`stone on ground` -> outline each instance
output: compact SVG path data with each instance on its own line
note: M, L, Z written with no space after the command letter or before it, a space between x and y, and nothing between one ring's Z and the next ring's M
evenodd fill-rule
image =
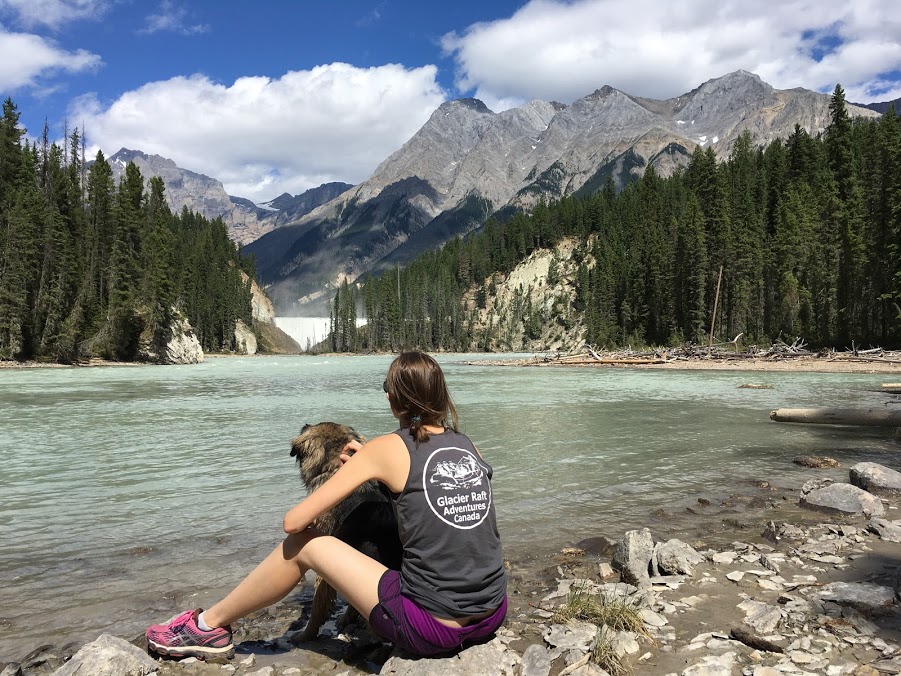
M832 601L841 605L850 606L866 614L877 615L889 612L895 600L895 590L890 587L872 583L860 583L835 582L822 586L814 595L822 601Z
M455 676L482 676L486 674L501 676L516 676L520 674L521 659L518 653L507 648L500 639L496 638L489 642L473 646L461 651L453 656L433 659L410 657L397 651L386 661L379 673L383 676L447 676L451 674Z
M82 647L68 662L55 672L54 676L144 676L159 669L159 664L145 652L123 639L107 634L103 634L93 642Z
M654 543L649 529L627 531L624 536L618 543L611 562L614 569L619 570L624 581L631 583L640 588L646 588L650 586L649 566L654 552Z
M849 473L851 484L869 492L885 496L901 495L901 472L896 471L879 464L870 462L861 462L852 466Z
M850 484L842 483L838 483L813 490L802 497L800 501L801 506L818 511L835 514L881 516L884 512L884 508L880 499L868 492Z
M886 520L878 518L872 518L867 525L868 530L875 533L883 540L897 543L901 542L901 526Z
M521 676L549 676L551 665L549 653L545 647L537 644L531 644L524 652L522 656L522 667Z
M689 545L677 539L672 539L659 545L656 550L657 566L662 574L684 574L689 576L693 574L693 567L705 561L704 557Z

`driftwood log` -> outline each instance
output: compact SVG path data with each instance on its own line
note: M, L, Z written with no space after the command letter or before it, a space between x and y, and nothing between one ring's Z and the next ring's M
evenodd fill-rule
M801 408L797 409L783 408L771 411L769 419L779 422L849 425L868 426L901 427L901 410L886 408L868 408L854 409L832 408Z
M755 635L741 628L733 628L730 633L730 638L737 640L754 649L777 653L784 653L784 649L780 646L761 637Z

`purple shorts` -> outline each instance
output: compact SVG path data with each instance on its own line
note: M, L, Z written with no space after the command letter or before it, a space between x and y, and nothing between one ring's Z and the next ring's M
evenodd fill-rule
M467 641L473 642L486 637L495 632L504 621L507 609L506 596L497 611L485 618L464 627L449 627L440 623L426 611L413 601L400 594L400 572L388 569L381 578L378 587L379 602L373 609L369 618L370 626L381 637L415 655L422 656L438 655L458 649Z

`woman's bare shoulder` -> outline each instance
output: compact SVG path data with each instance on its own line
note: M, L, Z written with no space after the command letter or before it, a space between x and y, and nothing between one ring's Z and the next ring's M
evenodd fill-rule
M390 433L375 437L368 441L364 447L376 452L395 452L404 450L405 446L398 434Z

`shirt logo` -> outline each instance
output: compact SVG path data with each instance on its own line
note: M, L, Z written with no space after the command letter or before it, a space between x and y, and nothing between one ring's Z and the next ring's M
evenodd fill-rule
M481 524L488 514L492 499L490 483L487 478L486 469L475 454L469 450L453 447L436 449L426 460L423 471L423 484L426 500L434 514L450 526L460 529L472 529Z

